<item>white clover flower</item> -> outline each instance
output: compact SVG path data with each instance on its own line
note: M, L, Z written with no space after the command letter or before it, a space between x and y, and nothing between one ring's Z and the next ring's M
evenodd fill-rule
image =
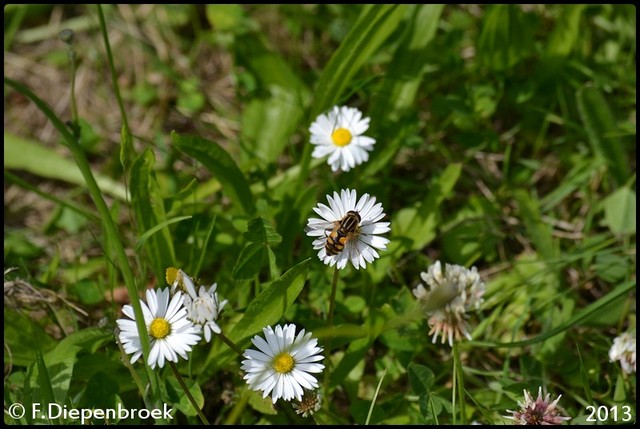
M199 295L194 299L189 296L185 296L185 306L188 311L188 318L195 324L202 327L206 342L211 341L211 332L218 334L222 332L220 327L216 322L222 309L226 305L227 300L219 302L218 297L216 292L217 284L215 283L207 290L204 286L200 286Z
M304 328L295 336L296 327L293 323L285 326L276 325L275 330L269 326L262 329L266 339L257 335L251 340L258 350L250 349L245 350L241 368L246 372L244 378L252 390L263 390L263 398L272 393L273 404L281 397L288 402L294 398L301 402L303 395L303 389L313 390L319 387L317 380L311 373L321 373L324 368L323 364L317 363L325 358L321 354L323 349L317 346L317 339L311 337L311 333L305 334Z
M636 373L636 333L626 332L615 338L612 346L609 351L609 357L612 362L619 361L625 374Z
M378 222L385 216L381 202L376 204L376 198L365 194L356 200L356 190L342 189L340 195L335 191L333 197L326 195L330 206L320 203L312 209L323 218L310 218L305 230L308 236L317 237L313 242L314 249L319 250L318 257L326 264L332 266L336 265L339 270L345 268L348 261L357 269L366 267L366 262L371 263L380 256L375 249L385 250L389 240L379 235L390 231L389 222Z
M172 291L179 290L185 292L184 305L188 313L188 317L192 322L203 330L206 342L210 342L211 338L211 332L218 334L222 332L220 327L216 322L223 307L227 304L227 300L219 302L218 296L216 292L217 284L215 283L207 290L204 286L200 286L198 293L193 281L183 270L171 267L166 270L166 279L168 283L172 285Z
M149 333L151 349L147 364L154 370L156 365L162 368L166 360L173 362L178 362L178 355L187 361L188 357L187 352L191 351L191 346L197 343L200 339L199 328L187 319L187 310L183 307L183 295L179 291L171 297L168 288L157 291L153 290L146 290L147 304L141 301L141 305L145 324ZM118 319L117 324L120 330L118 335L126 354L132 354L131 363L135 362L142 354L142 347L132 305L124 305L122 312L130 319Z
M540 386L537 399L534 401L530 393L524 389L524 402L517 401L520 408L518 411L506 410L513 415L504 417L508 419L514 420L514 424L519 425L559 425L572 418L559 415L559 411L557 407L558 402L563 395L559 395L553 402L550 402L550 395L548 392L544 398L542 398L542 388Z
M420 283L413 291L414 296L419 299L428 317L428 323L431 329L428 335L433 335L432 341L434 344L439 335L443 344L447 339L451 347L454 340L460 341L463 336L470 340L471 338L467 321L467 311L479 308L486 288L475 267L470 270L458 265L446 264L444 276L442 270L441 263L438 261L429 267L427 272L420 273L422 279L430 287L429 291Z
M328 113L319 115L311 125L309 130L311 135L310 140L312 144L316 146L312 154L313 158L320 158L329 155L328 162L334 172L339 169L346 172L357 165L367 161L369 156L368 152L372 150L376 139L362 135L369 127L370 118L362 118L362 113L358 109L344 106L340 107L335 106Z

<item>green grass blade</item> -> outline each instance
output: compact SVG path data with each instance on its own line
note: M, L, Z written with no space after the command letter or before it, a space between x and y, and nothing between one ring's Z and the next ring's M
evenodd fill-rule
M150 342L139 300L135 279L116 226L93 174L85 154L76 138L56 115L48 104L41 99L25 86L20 83L9 78L5 77L3 82L28 98L41 110L63 137L64 142L68 146L85 181L89 192L96 206L105 229L106 241L112 243L119 269L120 269L131 300L135 315L145 362L150 353ZM151 370L149 366L145 365L151 388L152 394L158 392L158 382L157 373Z
M542 342L569 329L584 320L600 312L604 307L621 298L632 290L636 288L636 281L628 281L619 286L605 296L581 310L568 320L553 329L533 338L526 340L508 343L487 342L475 341L470 341L469 344L473 346L484 347L502 347L511 348L528 346Z
M42 401L41 405L41 409L45 409L47 404L57 404L54 394L50 375L42 354L38 350L36 354L37 370L38 368L37 377L37 389L33 389L41 396ZM57 424L61 424L60 420L57 418L49 421ZM35 417L39 419L39 416Z
M242 140L246 146L250 156L257 156L268 163L275 161L285 148L291 136L298 126L302 118L310 97L310 92L304 83L284 59L276 52L268 48L261 38L253 33L236 36L234 45L238 62L252 72L258 81L265 96L253 98L244 110L242 117Z
M415 6L402 43L398 46L391 61L385 78L379 90L371 110L372 124L376 124L376 130L385 143L380 151L374 151L370 160L366 165L362 176L372 176L386 166L401 147L404 140L404 133L397 133L403 128L400 123L405 115L410 114L425 73L425 67L428 61L428 52L440 21L444 5L427 4Z
M141 233L140 241L145 242L143 231L147 233L162 224L160 234L149 235L145 248L157 279L163 279L166 268L175 265L175 255L171 233L167 227L167 221L163 203L158 186L155 180L153 168L155 163L155 158L152 150L148 148L134 161L131 170L130 186L131 200L136 217L138 229Z
M247 182L243 174L229 154L224 149L214 142L195 136L183 136L172 131L172 137L173 143L177 149L194 158L205 166L216 178L222 185L225 192L233 202L246 213L249 214L253 213L255 209L253 198Z
M609 171L618 186L623 185L630 176L627 152L622 140L615 135L618 130L613 114L606 99L600 90L594 87L583 87L576 92L578 110L586 132L588 140L596 156L604 158L609 166Z
M527 230L529 236L533 241L538 252L546 259L551 260L558 256L556 244L551 234L552 230L551 226L542 220L539 204L526 190L515 190L514 195L517 202L523 222Z
M142 234L139 239L136 245L136 250L140 250L146 242L152 235L165 228L169 225L188 219L193 217L189 215L187 216L181 216L168 219L156 225Z
M312 118L328 109L343 98L345 89L350 85L352 79L356 73L378 48L396 28L400 22L404 13L404 5L367 5L363 9L358 20L329 61L321 75L315 91L316 97L313 104Z
M492 70L501 71L511 68L532 52L533 44L533 32L527 28L527 22L518 5L504 4L489 6L483 20L483 25L478 42L478 49L479 57L484 65Z
M198 260L197 264L193 272L194 277L198 276L200 272L208 246L208 245L218 216L214 215L208 230L207 235L204 241L200 247L201 251Z

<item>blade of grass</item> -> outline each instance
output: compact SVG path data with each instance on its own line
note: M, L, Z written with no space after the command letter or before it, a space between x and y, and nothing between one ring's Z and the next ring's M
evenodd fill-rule
M48 105L28 88L20 83L5 76L4 83L31 100L47 117L62 136L85 180L89 192L97 208L109 240L112 244L118 264L130 297L140 337L147 374L152 386L152 392L159 392L157 375L146 363L150 353L150 343L138 295L138 290L135 279L116 226L111 216L101 190L96 182L85 154L77 139L68 129Z
M508 343L503 343L484 341L469 341L467 344L480 347L501 347L510 348L527 346L538 343L559 334L568 329L576 325L583 320L597 313L603 308L609 304L625 295L636 287L636 281L627 281L600 299L584 308L571 318L553 329L549 331L530 339L526 340Z
M59 204L76 212L94 221L98 221L99 217L94 213L87 209L71 201L66 201L51 194L43 191L23 180L19 177L5 170L4 172L4 176L6 180L15 184L25 189L35 193L43 198Z
M372 399L371 406L370 406L366 420L364 424L367 425L369 424L371 416L372 415L375 403L381 387L381 385L387 372L387 368L385 368L378 383L376 390Z

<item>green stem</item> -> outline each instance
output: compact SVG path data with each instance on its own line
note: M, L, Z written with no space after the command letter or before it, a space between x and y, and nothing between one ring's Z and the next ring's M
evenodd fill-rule
M370 420L373 412L374 406L376 401L384 378L387 372L387 368L385 368L378 383L377 387L372 400L368 413L365 423L365 425L369 425Z
M313 145L309 144L305 144L303 150L302 157L300 163L301 168L300 169L300 174L298 178L298 184L297 189L304 189L304 183L308 177L312 158L311 155L311 150Z
M220 333L216 335L228 346L241 357L243 356L243 351L234 343L227 337L222 333Z
M175 376L183 390L187 396L193 407L198 414L203 424L210 425L210 424L205 415L204 415L187 387L174 362L170 361L168 363L172 369Z
M92 173L90 166L82 148L79 143L78 137L71 134L63 122L58 118L49 105L42 100L29 89L20 83L9 78L5 77L4 82L31 100L47 117L62 136L71 152L87 186L89 192L95 204L104 227L119 267L131 301L140 337L145 364L151 351L150 342L141 307L136 282L116 226L112 218L101 191ZM158 385L157 374L145 365L146 370L150 381L153 393L158 392Z
M113 86L114 91L120 109L123 122L127 134L131 134L130 133L126 112L117 81L117 77L112 52L110 46L108 35L106 29L106 25L103 11L101 5L97 5L101 29L107 54Z
M76 67L75 60L75 52L73 48L72 44L69 44L68 55L71 68L70 101L71 101L72 121L75 128L75 132L79 132L78 129L79 125L78 121L79 117L78 118L77 104L75 94Z
M454 342L453 346L454 374L454 391L453 393L455 397L455 387L457 386L459 402L460 416L460 424L465 425L466 415L465 411L464 390L464 380L461 361L460 358L459 346L457 342ZM455 406L454 408L454 425L455 423Z
M331 340L333 336L333 319L335 308L335 298L337 289L337 285L339 273L339 270L336 265L333 277L330 297L329 310L327 320L328 332L329 334L326 341L325 348L325 395L328 395L329 376L331 364Z

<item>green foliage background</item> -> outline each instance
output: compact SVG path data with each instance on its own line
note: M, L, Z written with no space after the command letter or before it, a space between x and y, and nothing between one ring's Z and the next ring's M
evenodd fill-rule
M166 402L177 410L174 422L198 423L196 413L168 368L151 375L139 362L131 367L116 346L113 332L122 304L123 283L141 293L147 286L165 287L164 269L179 266L205 284L217 282L219 294L229 302L220 321L223 331L242 348L267 324L292 322L331 344L333 367L322 411L315 417L317 423L444 424L475 421L501 425L507 409L515 410L525 388L535 393L541 385L556 397L573 424L589 423L587 406L630 407L635 421L636 382L607 357L614 337L636 325L636 13L631 5L231 5L102 6L111 54L107 54L96 6L12 5L5 7L5 114L4 119L5 237L5 405L55 402L74 408L153 407ZM345 269L339 276L334 330L325 325L333 272L318 259L303 229L316 204L343 187L374 195L383 205L392 230L388 250L365 270ZM470 318L473 340L459 344L464 384L462 414L453 394L454 364L450 346L432 343L411 291L435 260L478 268L488 288L482 310ZM237 354L215 338L210 345L197 345L189 361L178 366L211 423L306 423L283 401L275 405L245 387ZM345 173L333 174L324 160L312 160L308 128L315 117L335 105L352 105L372 119L368 134L377 140L369 161ZM71 119L69 48L56 37L61 28L73 28L79 131L64 124ZM30 418L13 420L5 412L5 423L30 423ZM97 180L94 189L87 180L88 172Z

